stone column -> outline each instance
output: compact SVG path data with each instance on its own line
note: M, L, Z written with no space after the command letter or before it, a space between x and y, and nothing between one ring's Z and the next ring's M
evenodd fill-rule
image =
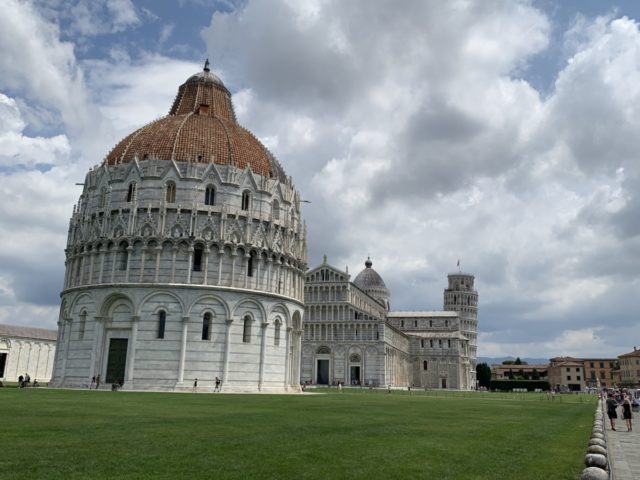
M248 288L248 283L249 279L248 272L248 262L250 258L250 253L245 253L242 265L243 265L244 279L243 286L244 288Z
M291 343L292 327L286 327L286 344L285 367L285 380L284 382L285 390L288 390L290 385L292 384L292 378L291 371L292 367L291 354Z
M129 283L129 279L130 271L132 254L133 250L133 247L130 243L126 248L127 252L127 259L125 277L125 283Z
M92 284L93 282L94 264L96 260L97 256L97 251L94 249L92 249L89 255L90 255L89 274L88 284Z
M191 243L188 248L188 255L187 276L187 283L189 284L191 283L191 279L193 268L193 263L194 247Z
M101 358L99 357L104 330L104 317L96 316L94 320L94 334L90 365L89 366L89 371L87 377L90 378L101 373L100 368Z
M184 372L186 353L187 341L188 329L188 325L190 318L189 316L182 316L182 329L181 346L179 362L178 382L176 383L179 385L183 385L184 381ZM174 259L175 257L175 251L174 253Z
M102 244L99 249L100 261L100 269L99 274L98 283L103 283L104 264L105 260L106 254L104 250L104 246Z
M230 346L230 337L233 320L232 318L226 319L225 344L224 357L223 372L223 376L222 381L226 383L229 379L228 378L228 373Z
M146 258L147 246L143 245L141 249L141 256L140 273L138 283L142 283L144 278L144 274Z
M115 271L117 259L117 245L114 244L112 248L111 247L112 257L111 274L110 283L114 282L115 275Z
M231 259L232 266L231 277L230 286L234 287L235 279L235 269L236 257L238 256L237 251L233 250L231 254Z
M218 271L217 280L216 284L220 286L221 284L221 276L222 264L224 253L224 249L220 249L218 252Z
M126 363L127 365L125 376L125 382L129 383L134 381L134 370L136 354L136 349L138 328L140 317L138 316L132 316L131 319L132 326L131 333L128 358Z
M264 367L266 352L266 334L267 330L268 322L261 322L261 341L260 356L259 375L259 379L258 390L261 391L264 381Z
M63 384L65 379L66 373L66 367L68 356L68 351L71 333L71 319L63 319L63 326L64 343L63 352L64 356L62 359L62 365L60 379L60 383Z
M175 275L176 259L178 248L177 244L172 247L172 257L171 278L171 283L175 283Z
M154 282L157 283L159 279L160 263L162 249L162 245L160 244L155 248L156 252L155 270L154 275Z
M207 286L208 280L208 274L209 256L210 250L208 244L204 249L204 267L203 284Z
M294 338L295 344L295 355L294 368L295 374L294 381L293 385L299 385L300 383L301 354L301 331L296 329Z
M79 258L79 273L77 281L78 286L83 284L84 275L85 261L87 254L87 253L85 249L83 247L83 251L80 253Z

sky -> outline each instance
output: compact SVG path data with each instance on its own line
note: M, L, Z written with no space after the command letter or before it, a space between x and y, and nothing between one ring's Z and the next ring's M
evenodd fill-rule
M640 6L635 1L463 0L446 1L294 0L245 1L3 0L0 21L0 299L0 323L56 328L69 220L87 170L100 162L119 140L137 128L167 113L180 84L202 68L205 57L232 93L238 119L275 154L302 194L309 238L309 267L315 267L326 253L329 263L357 275L368 255L391 291L392 310L441 310L448 273L460 270L474 274L479 295L478 356L554 357L560 355L614 357L640 346L640 319L636 300L640 287Z

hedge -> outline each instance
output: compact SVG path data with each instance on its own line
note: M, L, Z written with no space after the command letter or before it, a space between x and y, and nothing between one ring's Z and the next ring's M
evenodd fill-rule
M548 381L538 380L496 380L492 379L490 385L492 390L510 391L515 388L525 388L529 391L533 391L536 389L540 389L546 391L550 390L550 385Z

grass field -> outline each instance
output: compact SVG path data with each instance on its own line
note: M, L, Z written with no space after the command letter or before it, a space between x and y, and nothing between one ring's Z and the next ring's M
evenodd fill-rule
M583 467L583 456L589 439L595 405L594 397L566 396L552 402L539 395L515 394L418 392L411 396L407 393L360 390L299 395L253 395L145 393L4 388L0 390L1 429L0 440L0 478L48 479L53 478L163 478L322 479L345 478L358 479L419 478L442 479L577 479Z

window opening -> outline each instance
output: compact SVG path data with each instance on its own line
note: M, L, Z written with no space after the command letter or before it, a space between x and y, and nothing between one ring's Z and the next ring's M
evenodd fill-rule
M248 315L244 317L243 332L243 342L246 343L250 343L251 337L251 319Z
M164 339L165 335L166 317L166 312L162 309L158 314L158 325L157 338L160 339Z
M168 182L166 186L166 202L169 203L175 203L176 195L176 186L174 182Z
M280 333L281 325L280 321L276 321L275 325L274 334L274 346L279 346L280 342Z
M208 313L205 313L203 317L202 330L202 340L210 340L211 320L211 314L207 312Z
M136 184L135 182L131 182L129 185L128 189L127 198L127 202L131 202L133 199L135 194L136 188Z
M202 245L196 245L194 249L193 256L193 271L199 272L202 271L203 248Z
M211 206L215 204L215 188L212 186L207 186L205 190L205 205Z
M242 200L241 209L245 211L248 211L250 206L250 195L249 191L244 191L242 195Z

